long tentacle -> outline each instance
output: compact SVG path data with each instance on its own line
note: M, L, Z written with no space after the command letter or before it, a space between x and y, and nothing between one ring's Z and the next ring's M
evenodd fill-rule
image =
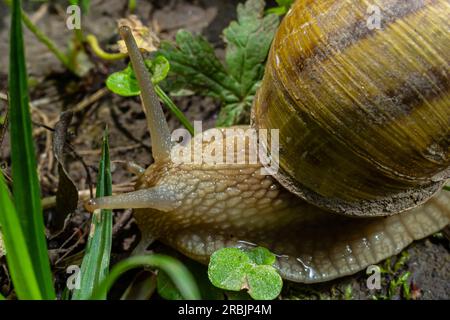
M121 36L125 42L138 83L141 90L141 97L144 110L146 114L148 126L152 141L152 152L155 162L167 161L169 159L171 147L171 138L167 122L156 94L151 81L150 75L145 65L144 61L131 32L130 28L126 26L122 26L119 31Z

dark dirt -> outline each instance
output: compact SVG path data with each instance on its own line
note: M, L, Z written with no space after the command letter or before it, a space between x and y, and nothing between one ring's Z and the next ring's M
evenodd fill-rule
M25 29L26 56L30 80L30 94L33 107L34 134L37 144L39 169L43 198L55 195L57 184L57 167L51 151L51 133L38 124L44 124L53 127L61 112L99 95L99 97L76 113L71 128L71 144L89 167L95 182L100 152L101 135L106 124L109 128L111 155L113 162L113 183L118 191L131 189L133 182L132 177L117 160L131 160L143 166L148 166L152 160L145 118L137 98L123 98L102 90L107 75L124 67L123 62L107 63L94 58L95 66L90 73L80 79L70 75L53 55L29 31ZM394 273L383 275L382 291L378 292L369 291L366 286L366 275L362 272L350 277L319 285L303 285L286 283L281 297L287 299L341 299L345 298L362 299L372 299L373 295L387 294L389 283L408 270L412 274L408 281L416 299L448 299L450 295L450 259L448 238L435 236L415 243L405 250L410 255L405 264ZM144 24L158 27L160 39L173 40L176 30L183 28L204 35L213 43L219 56L223 56L223 43L221 39L221 32L235 16L237 0L197 0L157 0L153 1L139 1L137 14ZM50 237L49 244L51 257L57 280L57 286L62 291L65 281L65 266L79 262L88 231L89 216L80 205L63 232ZM118 38L116 31L116 20L127 15L127 1L93 0L88 18L82 20L83 28L97 36L103 49L110 50ZM25 9L40 28L64 50L73 34L65 27L65 11L66 1L52 1L45 3L26 1ZM117 212L115 218L113 252L113 262L128 256L139 238L139 232L129 212ZM202 119L206 128L213 127L220 105L211 99L196 97L175 98L176 103L191 121ZM8 42L9 10L0 1L0 94L7 91ZM69 159L69 171L79 190L84 190L88 198L89 179L83 166L73 157ZM0 148L0 164L6 175L10 173L9 137L7 133ZM0 292L8 294L11 288L4 259L0 261ZM179 122L167 113L171 131L181 126ZM51 207L45 211L47 224L51 225L55 213ZM0 116L5 115L7 107L5 100L0 99ZM404 297L404 293L397 289L390 298L397 299ZM126 279L118 287L124 287Z

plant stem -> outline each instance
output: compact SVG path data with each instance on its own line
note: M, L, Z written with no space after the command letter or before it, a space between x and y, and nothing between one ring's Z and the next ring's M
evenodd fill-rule
M123 59L127 57L127 54L123 53L110 53L106 52L100 47L97 38L93 35L91 34L86 37L86 41L90 46L95 55L104 60L111 61Z
M40 42L47 46L47 47L61 62L65 66L72 71L73 71L69 63L69 60L67 56L57 48L57 45L40 30L31 20L22 9L21 17L23 22L26 26L36 37ZM11 0L4 0L7 6L11 7Z
M179 120L182 123L192 136L194 135L194 129L192 125L182 112L158 85L155 85L155 91L158 96L167 107Z
M129 0L128 3L128 9L130 13L134 12L134 11L136 8L136 4L137 0Z

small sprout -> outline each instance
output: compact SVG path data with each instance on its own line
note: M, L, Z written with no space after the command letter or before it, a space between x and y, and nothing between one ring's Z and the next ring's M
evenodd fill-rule
M158 56L151 60L147 59L144 61L148 69L151 73L152 75L151 79L154 84L157 84L166 78L168 74L170 69L170 65L168 60L164 57L162 56Z
M394 265L393 270L393 272L397 272L398 271L403 267L404 267L409 258L409 255L407 251L403 251L398 259Z
M352 300L353 298L353 289L351 284L349 284L345 287L344 296L345 300Z
M247 251L236 248L226 248L216 251L211 257L208 269L208 275L211 282L217 287L227 290L238 291L246 289L251 297L258 300L267 300L274 299L280 294L282 286L282 281L281 277L273 266L276 260L275 256L268 250L262 247L258 247Z

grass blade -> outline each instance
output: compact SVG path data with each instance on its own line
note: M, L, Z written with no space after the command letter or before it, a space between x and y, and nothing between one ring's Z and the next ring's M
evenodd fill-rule
M43 299L44 297L39 286L38 276L34 272L32 259L27 245L27 241L21 224L19 220L19 216L10 197L8 189L0 170L0 224L2 227L2 236L7 253L6 257L9 271L11 275L17 296L21 299Z
M91 227L91 233L88 240L85 255L82 262L80 273L81 279L80 283L81 285L80 289L75 290L72 299L75 300L85 300L91 297L94 290L108 275L112 240L112 210L97 210L93 213ZM112 194L112 183L110 167L108 136L108 132L106 128L103 139L102 155L99 167L99 175L97 183L96 197L108 196ZM106 294L98 298L100 299L106 299Z
M91 299L99 299L105 295L119 277L124 273L132 269L140 267L148 266L162 269L171 279L180 292L185 299L194 300L200 299L200 293L192 275L184 265L177 260L171 257L157 254L145 256L135 256L124 260L115 265L108 276L95 292Z
M194 128L192 124L191 124L184 114L174 103L161 88L157 85L155 85L154 88L156 93L163 103L172 113L183 125L189 132L193 137L194 135Z
M28 253L31 260L28 272L34 272L42 299L54 299L55 295L47 250L40 196L40 188L36 169L37 167L35 156L34 144L32 136L31 119L30 115L24 47L21 19L21 7L20 0L15 0L12 4L12 11L10 41L9 86L9 94L11 142L11 152L14 202L17 216L15 217L19 222L18 226L12 223L11 227L17 227L16 230L9 230L5 223L2 230L6 239L9 233L20 230L23 234L27 248L21 248ZM7 219L14 219L11 214L4 217L5 222L12 222ZM7 249L9 255L21 254ZM20 297L28 296L27 292L21 292ZM14 285L21 287L19 282Z

